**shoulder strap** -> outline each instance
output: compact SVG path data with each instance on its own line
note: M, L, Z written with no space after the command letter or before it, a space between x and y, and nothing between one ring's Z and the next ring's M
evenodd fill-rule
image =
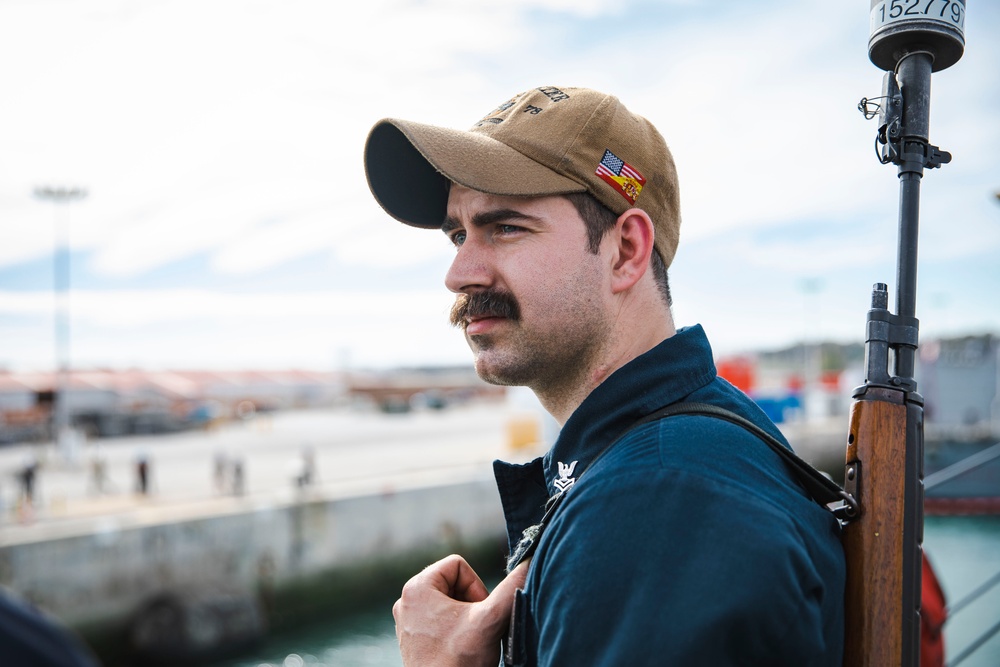
M841 523L849 523L859 516L859 505L857 500L838 485L804 461L767 431L745 418L721 407L709 404L690 402L677 402L659 409L635 421L621 434L604 448L577 477L578 480L619 441L630 432L641 425L676 415L698 415L721 419L742 427L763 441L788 464L793 474L802 484L813 500L833 513ZM540 537L566 497L566 491L560 491L548 499L543 516L539 523L526 529L508 559L507 572L511 571L522 560L533 555Z
M629 427L629 431L640 425L678 414L709 416L724 420L741 427L756 436L765 443L787 463L795 477L805 488L814 501L832 511L841 521L849 522L858 516L858 502L842 488L802 459L767 431L744 417L716 405L692 402L678 402L664 407L642 418ZM841 503L835 507L829 507L834 503Z

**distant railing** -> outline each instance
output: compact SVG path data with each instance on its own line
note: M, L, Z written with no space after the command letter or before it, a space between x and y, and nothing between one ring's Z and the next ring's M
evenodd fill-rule
M1000 443L996 443L980 452L969 456L958 462L925 477L924 482L925 492L946 483L959 476L967 473L989 463L994 460L1000 458Z
M924 481L925 492L1000 458L1000 442L926 477ZM963 598L946 609L946 622L951 620L953 616L1000 583L1000 573L997 573ZM972 655L996 634L1000 633L1000 620L972 642L949 662L947 667L955 667Z

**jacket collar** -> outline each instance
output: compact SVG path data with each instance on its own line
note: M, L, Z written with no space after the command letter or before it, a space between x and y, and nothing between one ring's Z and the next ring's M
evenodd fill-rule
M709 343L701 325L680 329L676 334L617 370L590 393L565 423L555 444L543 458L544 477L550 495L567 488L608 445L621 435L636 421L660 408L678 401L711 382L717 375Z
M554 446L542 457L523 465L494 461L494 470L507 524L509 545L512 550L524 529L539 522L548 498L569 486L604 449L640 418L662 407L678 401L712 381L717 375L709 343L701 325L679 329L676 334L617 370L589 395L566 422Z

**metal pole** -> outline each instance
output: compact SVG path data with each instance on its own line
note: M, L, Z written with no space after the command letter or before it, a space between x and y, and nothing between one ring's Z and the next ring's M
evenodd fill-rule
M53 271L55 303L54 329L56 362L56 378L53 400L52 434L58 448L65 458L73 458L70 412L68 398L70 363L70 330L69 307L70 281L70 261L68 211L59 211L59 204L67 204L85 198L88 193L85 189L47 186L35 188L34 193L37 198L55 203Z
M933 58L929 52L917 51L904 56L897 65L896 76L903 99L901 153L899 167L900 192L897 273L896 315L905 318L916 317L917 259L920 185L923 174L929 131L929 112L930 88ZM913 378L915 366L915 347L902 346L896 350L894 376L902 378Z

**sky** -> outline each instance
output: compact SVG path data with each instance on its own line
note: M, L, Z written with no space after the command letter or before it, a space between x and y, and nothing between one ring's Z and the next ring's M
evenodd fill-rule
M860 98L880 95L882 72L868 61L869 3L813 0L619 0L509 0L498 4L448 0L373 0L345 3L317 0L0 0L0 369L45 370L56 366L56 311L67 312L70 365L89 368L301 368L327 370L472 363L461 334L446 323L452 298L442 281L454 251L441 233L405 227L384 214L368 192L361 158L367 131L381 118L390 116L464 129L516 93L536 86L585 86L617 95L630 110L648 117L667 139L679 169L683 220L679 250L670 271L677 325L702 323L720 357L807 341L862 342L872 283L895 284L898 183L895 166L878 164L873 146L877 127L856 109ZM918 302L922 339L1000 331L1000 3L970 0L965 27L966 52L956 65L932 76L931 142L954 154L953 163L926 173L922 185ZM34 195L41 188L81 188L86 198L58 205ZM68 248L69 291L58 298L54 270L57 248Z

